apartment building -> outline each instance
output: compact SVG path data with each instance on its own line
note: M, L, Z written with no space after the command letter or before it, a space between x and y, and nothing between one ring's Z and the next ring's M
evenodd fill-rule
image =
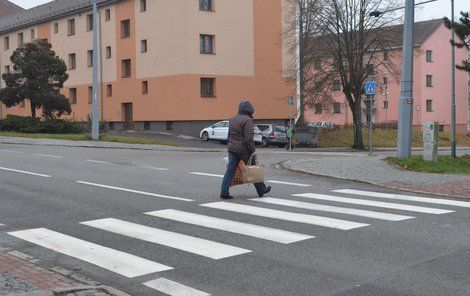
M415 130L421 130L425 121L439 121L442 130L450 131L451 73L450 60L451 62L450 31L444 25L443 20L432 20L415 23L414 88L414 106L413 123ZM370 79L378 83L378 90L372 109L372 118L367 110L365 103L362 112L363 122L384 123L398 120L401 75L394 75L379 67L370 73ZM341 85L339 81L333 84L334 102L328 105L318 104L305 112L306 121L331 121L338 125L352 124L352 115L342 91ZM458 133L465 133L467 128L467 111L469 107L467 100L467 73L460 71L456 71L456 100L457 112L456 117ZM401 71L401 47L384 52L377 53L376 58L381 60L390 59ZM456 48L456 62L460 62L466 59L468 52L465 48L461 49ZM397 35L402 37L402 32Z
M287 13L285 0L99 0L100 55L100 100L101 118L109 123L111 129L162 131L166 130L195 135L201 128L220 120L227 119L234 114L241 99L246 98L252 101L256 110L255 119L261 121L283 122L290 116L287 98L295 93L295 83L289 82L284 74L288 63L292 58L281 39L284 28L283 16ZM91 112L92 60L92 0L57 0L0 20L0 74L11 70L10 56L17 47L36 38L47 39L53 46L53 50L67 63L69 78L62 91L70 100L73 112L69 117L78 121L85 121ZM9 108L2 106L1 113L3 117L9 114L29 115L29 107L25 105Z

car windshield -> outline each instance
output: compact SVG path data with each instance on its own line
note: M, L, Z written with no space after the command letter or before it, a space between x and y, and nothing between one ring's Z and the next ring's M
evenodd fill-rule
M257 125L257 127L262 131L264 131L270 128L269 127L268 125Z
M273 129L275 132L285 133L285 128L281 126L274 126Z

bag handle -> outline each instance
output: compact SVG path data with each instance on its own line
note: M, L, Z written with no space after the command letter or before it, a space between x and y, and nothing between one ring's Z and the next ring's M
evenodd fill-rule
M249 165L255 165L255 163L253 163L253 159L255 158L256 160L257 155L256 157L256 153L253 153L248 160L246 164Z

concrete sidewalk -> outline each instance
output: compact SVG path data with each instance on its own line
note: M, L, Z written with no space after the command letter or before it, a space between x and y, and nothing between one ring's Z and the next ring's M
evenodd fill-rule
M129 296L129 295L115 289L87 279L68 271L59 268L47 269L37 266L37 260L29 256L10 249L4 249L0 248L0 295L21 296Z
M351 154L351 156L312 158L285 161L280 165L284 168L293 171L348 180L358 181L390 188L404 190L419 193L431 194L452 197L470 198L470 175L458 174L438 174L414 172L405 170L389 164L383 161L384 156L376 156L370 157L363 155Z

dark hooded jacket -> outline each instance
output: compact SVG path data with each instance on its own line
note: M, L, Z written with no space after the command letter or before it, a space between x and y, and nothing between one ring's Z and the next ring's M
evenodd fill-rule
M230 119L229 127L228 142L228 151L232 153L241 154L251 154L255 152L254 135L254 128L253 117L254 109L250 102L245 100L240 103L239 107L238 114Z

